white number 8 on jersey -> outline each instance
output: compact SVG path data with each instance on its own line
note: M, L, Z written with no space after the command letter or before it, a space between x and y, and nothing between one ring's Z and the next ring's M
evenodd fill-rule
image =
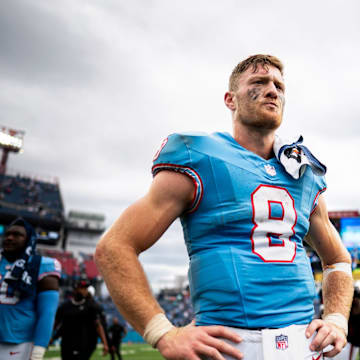
M295 233L294 228L297 221L297 214L295 209L294 200L290 194L285 188L269 185L260 185L251 195L253 215L252 221L254 225L251 233L252 251L265 262L292 262L296 254L296 242L289 240ZM274 208L277 208L277 213L274 212Z

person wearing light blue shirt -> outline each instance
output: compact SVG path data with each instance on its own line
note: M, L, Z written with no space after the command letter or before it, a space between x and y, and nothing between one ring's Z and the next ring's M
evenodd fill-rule
M9 359L16 360L42 360L50 339L59 297L59 280L61 273L61 267L58 260L37 255L35 251L36 243L36 234L32 226L24 220L20 218L14 221L6 230L0 255L0 358L5 360Z
M282 122L285 102L285 88L282 63L276 57L269 55L254 55L239 63L232 72L224 101L232 116L233 134L219 132L212 134L188 132L171 134L162 143L153 160L152 171L154 178L148 193L124 211L102 238L97 247L95 257L113 299L125 319L153 346L157 348L166 359L173 360L225 359L294 360L320 359L337 355L346 343L347 322L352 296L351 259L329 219L323 194L326 189L325 175L326 169L302 142L303 137L290 143L281 139L274 134ZM137 256L156 242L177 217L180 217L189 258L189 283L195 318L191 325L181 328L173 327L152 294ZM304 248L304 239L316 250L321 259L324 271L325 318L313 320L315 288L311 267ZM209 105L201 102L202 108Z

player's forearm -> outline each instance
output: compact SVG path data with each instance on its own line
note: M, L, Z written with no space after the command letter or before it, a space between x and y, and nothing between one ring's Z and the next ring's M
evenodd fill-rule
M348 319L350 311L352 301L353 293L353 279L347 274L341 271L334 271L327 275L323 281L323 290L324 312L324 317L328 314L335 313L340 313Z
M98 246L96 252L96 261L109 290L111 297L121 313L132 326L142 335L146 325L155 314L163 311L152 295L147 279L134 249L128 246L120 245L120 241L105 237Z
M164 312L152 295L150 287L142 267L138 259L139 254L152 246L162 235L175 219L187 209L193 196L194 190L194 184L187 176L170 172L161 172L155 178L147 195L140 199L124 211L102 238L97 247L95 257L113 300L127 321L141 334L149 322L155 315Z

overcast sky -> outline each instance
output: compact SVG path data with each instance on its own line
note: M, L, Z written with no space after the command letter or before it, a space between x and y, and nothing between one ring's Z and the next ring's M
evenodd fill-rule
M328 168L326 198L330 210L360 209L359 177L360 117L360 20L360 4L359 0L337 1L246 1L236 0L208 1L135 0L131 1L113 0L102 1L70 0L53 1L37 0L3 0L0 4L0 124L25 131L24 154L10 155L8 167L34 174L58 177L66 210L79 210L105 213L107 226L111 224L123 209L146 192L151 181L151 161L163 138L173 132L193 130L209 132L218 131L231 131L231 117L223 103L228 77L235 65L249 55L260 53L274 54L284 61L287 101L283 125L279 134L290 138L302 133L308 146ZM141 257L154 287L167 284L176 275L186 274L188 263L180 227L177 222L157 245Z

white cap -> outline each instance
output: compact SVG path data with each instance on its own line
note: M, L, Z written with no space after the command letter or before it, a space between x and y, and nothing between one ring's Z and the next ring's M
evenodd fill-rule
M94 286L90 285L87 289L91 296L94 296L95 294L95 290Z

